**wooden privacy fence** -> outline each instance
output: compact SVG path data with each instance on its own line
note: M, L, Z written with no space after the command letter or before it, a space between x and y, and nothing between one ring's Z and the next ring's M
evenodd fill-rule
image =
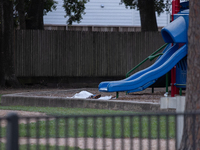
M19 77L42 77L40 76L51 77L69 76L73 77L86 76L90 77L113 76L124 76L127 72L157 49L164 44L162 37L160 32L90 32L68 31L58 31L20 30L16 30L15 35L15 61L16 75ZM141 69L148 66L153 62L149 62L138 69Z

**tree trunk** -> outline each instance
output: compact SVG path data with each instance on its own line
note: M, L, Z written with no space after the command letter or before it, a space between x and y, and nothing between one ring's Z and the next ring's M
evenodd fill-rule
M4 25L3 18L3 0L0 0L0 69L1 67L0 72L0 86L4 86L5 84L4 71L3 67L4 69L4 63L3 65L4 61L4 58L3 53L4 55L3 48L3 30L4 32L3 23Z
M14 60L14 45L13 47L14 41L14 35L13 18L13 1L11 0L4 0L3 5L3 16L4 20L3 24L4 28L2 34L3 32L3 51L2 49L4 59L3 60L3 68L0 68L4 70L4 77L6 82L5 82L7 86L11 86L14 87L19 86L19 84L17 80L15 75Z
M43 18L44 4L44 0L32 0L31 3L29 10L27 13L28 14L28 18L26 20L26 28L29 29L38 29L42 30L44 29Z
M149 31L158 31L157 23L155 13L154 0L138 0L138 5L140 12L141 26L141 30L142 32Z
M200 15L200 1L198 0L190 0L190 10L189 19L188 40L188 52L187 67L188 65L187 74L187 81L186 102L186 111L195 111L200 110L200 90L199 92L200 86L200 59L199 61L200 55L200 19L199 21ZM184 122L184 128L181 146L180 150L191 150L200 149L200 116L197 116L194 118L190 117L185 117Z

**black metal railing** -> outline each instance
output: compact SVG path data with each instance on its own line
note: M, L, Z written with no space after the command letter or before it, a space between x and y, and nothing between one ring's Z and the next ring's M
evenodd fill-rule
M17 150L22 149L33 150L31 149L39 150L64 149L70 150L74 149L78 150L82 149L123 150L158 150L162 149L171 150L178 149L180 142L180 136L177 129L181 128L180 120L187 116L191 117L195 121L196 116L200 115L200 112L184 113L165 113L153 113L131 114L98 115L90 115L50 116L42 116L20 117L13 113L8 114L8 116L0 118L0 150L6 149L7 150ZM193 134L193 140L196 138L195 131Z

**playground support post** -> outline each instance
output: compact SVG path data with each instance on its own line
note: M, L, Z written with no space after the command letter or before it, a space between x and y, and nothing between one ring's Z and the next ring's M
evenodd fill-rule
M174 66L171 70L171 97L173 97L177 94L179 94L179 90L178 89L175 85L176 81L176 66Z
M174 14L177 14L180 10L180 0L172 0L172 22L174 19Z
M176 95L174 94L179 94L179 92L178 88L174 85L176 82L176 68L175 65L171 71L171 97L173 97ZM177 14L180 10L180 0L172 0L172 22L174 19L174 14Z
M152 93L154 93L154 87L152 87Z
M170 73L166 73L166 92L168 92L168 74Z
M119 92L116 92L116 98L120 97L119 96Z

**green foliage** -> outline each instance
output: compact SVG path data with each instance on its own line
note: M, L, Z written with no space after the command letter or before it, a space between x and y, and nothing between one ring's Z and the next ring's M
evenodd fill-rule
M24 3L23 4L18 1L20 0L15 0L14 3L14 9L13 13L14 21L14 25L16 28L19 24L19 14L18 12L20 8L24 8L24 11L23 9L25 19L28 19L28 13L30 9L32 0L24 0ZM51 11L56 10L56 6L57 2L53 0L45 0L44 5L43 15L45 15L49 12L53 12ZM21 6L19 5L23 5L23 7Z
M162 12L166 11L169 11L170 0L165 0L167 1L161 0L154 0L154 4L155 10L158 14L159 16ZM137 8L137 10L140 10L140 5L138 4L138 0L123 0L124 4L125 4L126 8L135 9Z
M45 15L49 12L53 12L51 11L56 10L56 4L59 3L53 0L46 0L44 4L44 15Z
M73 22L76 22L80 23L80 21L82 18L82 14L85 14L84 9L85 11L85 5L88 1L89 3L89 0L64 0L64 2L63 6L66 12L66 13L65 17L68 17L67 24L72 25Z
M66 12L65 18L66 17L68 18L67 23L67 24L71 25L73 22L77 22L80 23L81 18L82 20L82 15L86 13L84 12L85 8L85 4L90 1L88 0L63 0L63 6ZM45 15L49 12L53 12L51 11L56 10L56 6L57 2L54 0L45 0L44 4L44 8L43 15ZM24 13L26 20L28 17L28 12L30 8L32 0L24 0ZM16 27L18 24L18 8L20 7L19 4L19 0L16 0L14 3L14 10L15 8L14 15Z
M44 15L45 15L49 12L53 12L51 11L56 10L56 6L57 2L53 0L45 0L44 5ZM30 8L31 2L33 0L24 0L24 4L25 14L27 14L27 13ZM16 7L17 9L17 5L20 3L17 1L16 0L14 4Z

